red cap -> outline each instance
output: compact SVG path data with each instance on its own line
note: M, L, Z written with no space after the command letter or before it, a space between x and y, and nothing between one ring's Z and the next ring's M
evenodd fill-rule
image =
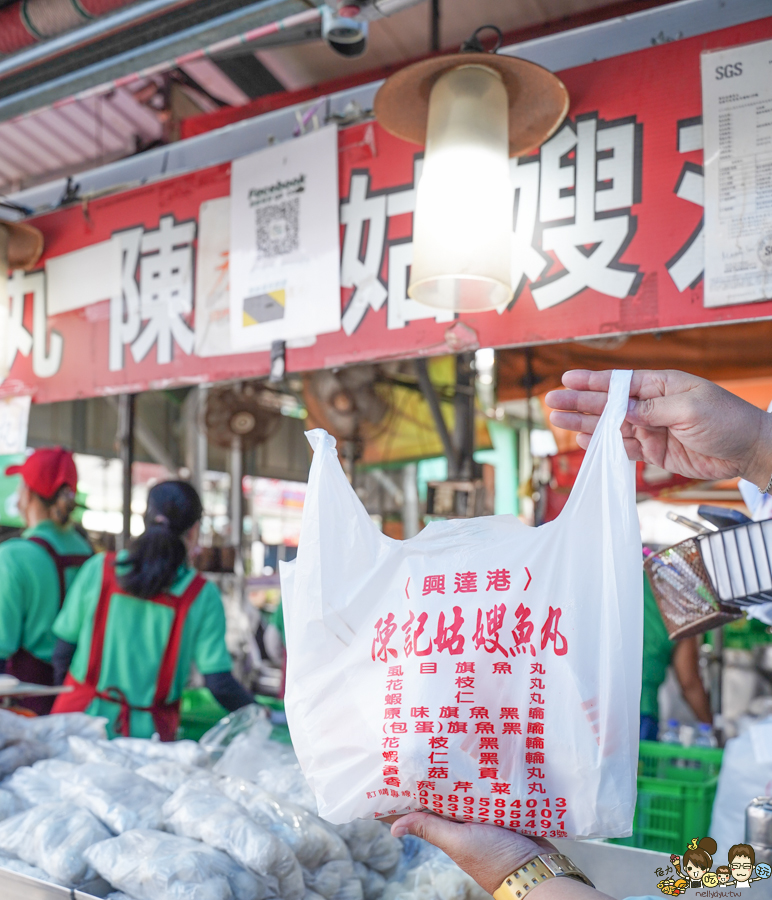
M77 471L72 453L59 447L37 449L22 465L13 465L7 468L5 474L9 475L20 474L27 485L34 493L47 500L51 499L63 485L67 485L76 493L78 480Z

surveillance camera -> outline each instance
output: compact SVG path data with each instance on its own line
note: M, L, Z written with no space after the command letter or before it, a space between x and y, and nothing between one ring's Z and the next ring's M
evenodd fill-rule
M366 51L368 32L368 25L366 21L360 21L340 15L327 6L322 6L322 37L334 51L343 56L350 57L359 57ZM348 12L350 7L343 10Z

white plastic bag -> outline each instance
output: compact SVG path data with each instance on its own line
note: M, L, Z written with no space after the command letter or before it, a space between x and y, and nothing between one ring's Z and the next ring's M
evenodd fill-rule
M193 740L181 740L169 742L139 738L131 738L119 737L111 740L110 745L145 762L153 760L165 760L179 763L189 766L205 766L209 761L209 755L206 749Z
M609 398L570 497L558 520L530 529L511 515L432 522L416 537L400 543L380 533L343 474L331 436L318 429L307 434L314 449L297 559L281 567L288 654L286 709L294 747L323 817L337 824L425 807L452 817L491 822L546 836L629 836L635 803L642 645L641 543L635 505L634 465L627 459L620 430L627 409L631 372L616 371L612 376Z
M18 769L3 783L3 787L31 806L59 801L62 797L61 792L63 784L71 778L73 774L78 768L76 764L57 759L45 759L39 761L30 767L23 767Z
M75 767L69 780L61 785L61 795L63 799L89 810L116 834L139 828L163 828L163 804L169 796L168 792L130 770L108 763L94 763Z
M227 797L240 804L254 820L286 843L295 854L301 866L313 871L331 860L350 860L350 853L344 840L325 823L312 813L288 801L282 801L256 785L243 779L224 777L217 784Z
M165 760L157 760L146 764L135 770L136 774L146 779L161 788L172 793L185 784L196 778L201 777L207 779L211 778L211 774L204 770L186 766L178 763Z
M724 750L712 812L712 819L709 833L718 844L718 853L714 856L724 858L730 847L744 840L746 807L756 797L770 796L772 792L772 763L767 752L759 753L760 747L754 743L754 730L772 726L772 716L755 722L748 722L740 735L728 741Z
M151 830L133 830L111 839L95 844L86 851L86 857L97 872L109 883L137 900L263 900L267 897L264 884L220 851L194 840Z
M226 853L232 858L264 879L271 888L270 893L276 893L285 900L301 900L305 889L302 871L294 854L287 845L268 830L252 820L238 803L227 798L217 787L213 780L200 777L181 786L165 803L163 809L167 829L175 834L200 840Z
M397 868L402 851L402 842L391 835L390 829L384 824L371 820L358 819L348 824L336 826L335 830L346 842L354 861L367 864L368 867L388 876Z
M19 796L12 792L0 787L0 821L22 812L26 809L26 804Z
M248 730L237 734L227 745L221 755L213 767L216 773L252 781L279 798L295 803L316 814L316 800L300 768L296 755L291 747L270 739L271 726L267 719L259 719Z
M88 811L62 802L41 805L3 821L0 825L0 851L14 855L26 862L45 870L59 883L69 886L76 886L88 880L91 874L88 863L84 857L84 851L93 844L111 837L109 830Z

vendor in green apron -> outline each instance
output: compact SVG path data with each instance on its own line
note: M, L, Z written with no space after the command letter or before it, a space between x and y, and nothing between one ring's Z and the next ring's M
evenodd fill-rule
M20 539L11 539L0 544L0 673L13 675L21 681L51 686L55 683L51 662L55 643L52 626L62 604L66 590L80 567L93 554L89 544L70 524L77 486L77 472L72 453L57 447L36 450L23 464L9 467L5 475L20 474L19 511L27 527ZM39 714L50 712L53 698L22 698L21 705Z
M179 722L179 700L193 661L204 678L205 683L224 708L233 711L254 700L231 674L231 659L225 644L225 615L217 586L198 575L189 563L190 552L197 545L202 507L198 494L188 482L170 481L158 484L149 492L144 533L116 558L114 554L96 556L82 568L53 627L59 640L53 657L57 680L73 687L73 692L58 697L53 712L81 711L108 718L108 735L148 737L157 732L162 740L174 740Z
M698 721L708 723L712 721L710 702L699 673L699 645L697 637L688 637L675 642L671 641L647 578L644 574L644 617L642 686L640 716L640 740L657 740L659 720L658 689L666 678L668 666L672 666L686 701L693 711Z

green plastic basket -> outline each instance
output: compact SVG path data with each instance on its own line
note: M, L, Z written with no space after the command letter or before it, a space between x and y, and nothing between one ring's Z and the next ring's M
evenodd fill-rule
M701 838L708 834L712 810L723 753L721 749L694 747L687 748L675 745L648 741L640 741L637 787L637 798L632 837L615 839L613 843L667 853L682 853L694 837Z
M228 711L221 706L207 688L191 688L183 691L180 704L180 720L179 737L197 741L224 716L228 715Z
M178 733L180 739L189 739L197 741L222 718L228 715L228 711L219 704L207 688L191 688L183 691L180 706L180 727ZM269 738L282 743L291 744L288 728L282 724L274 724ZM273 710L284 710L284 704L281 699L258 695L254 698L257 703Z

